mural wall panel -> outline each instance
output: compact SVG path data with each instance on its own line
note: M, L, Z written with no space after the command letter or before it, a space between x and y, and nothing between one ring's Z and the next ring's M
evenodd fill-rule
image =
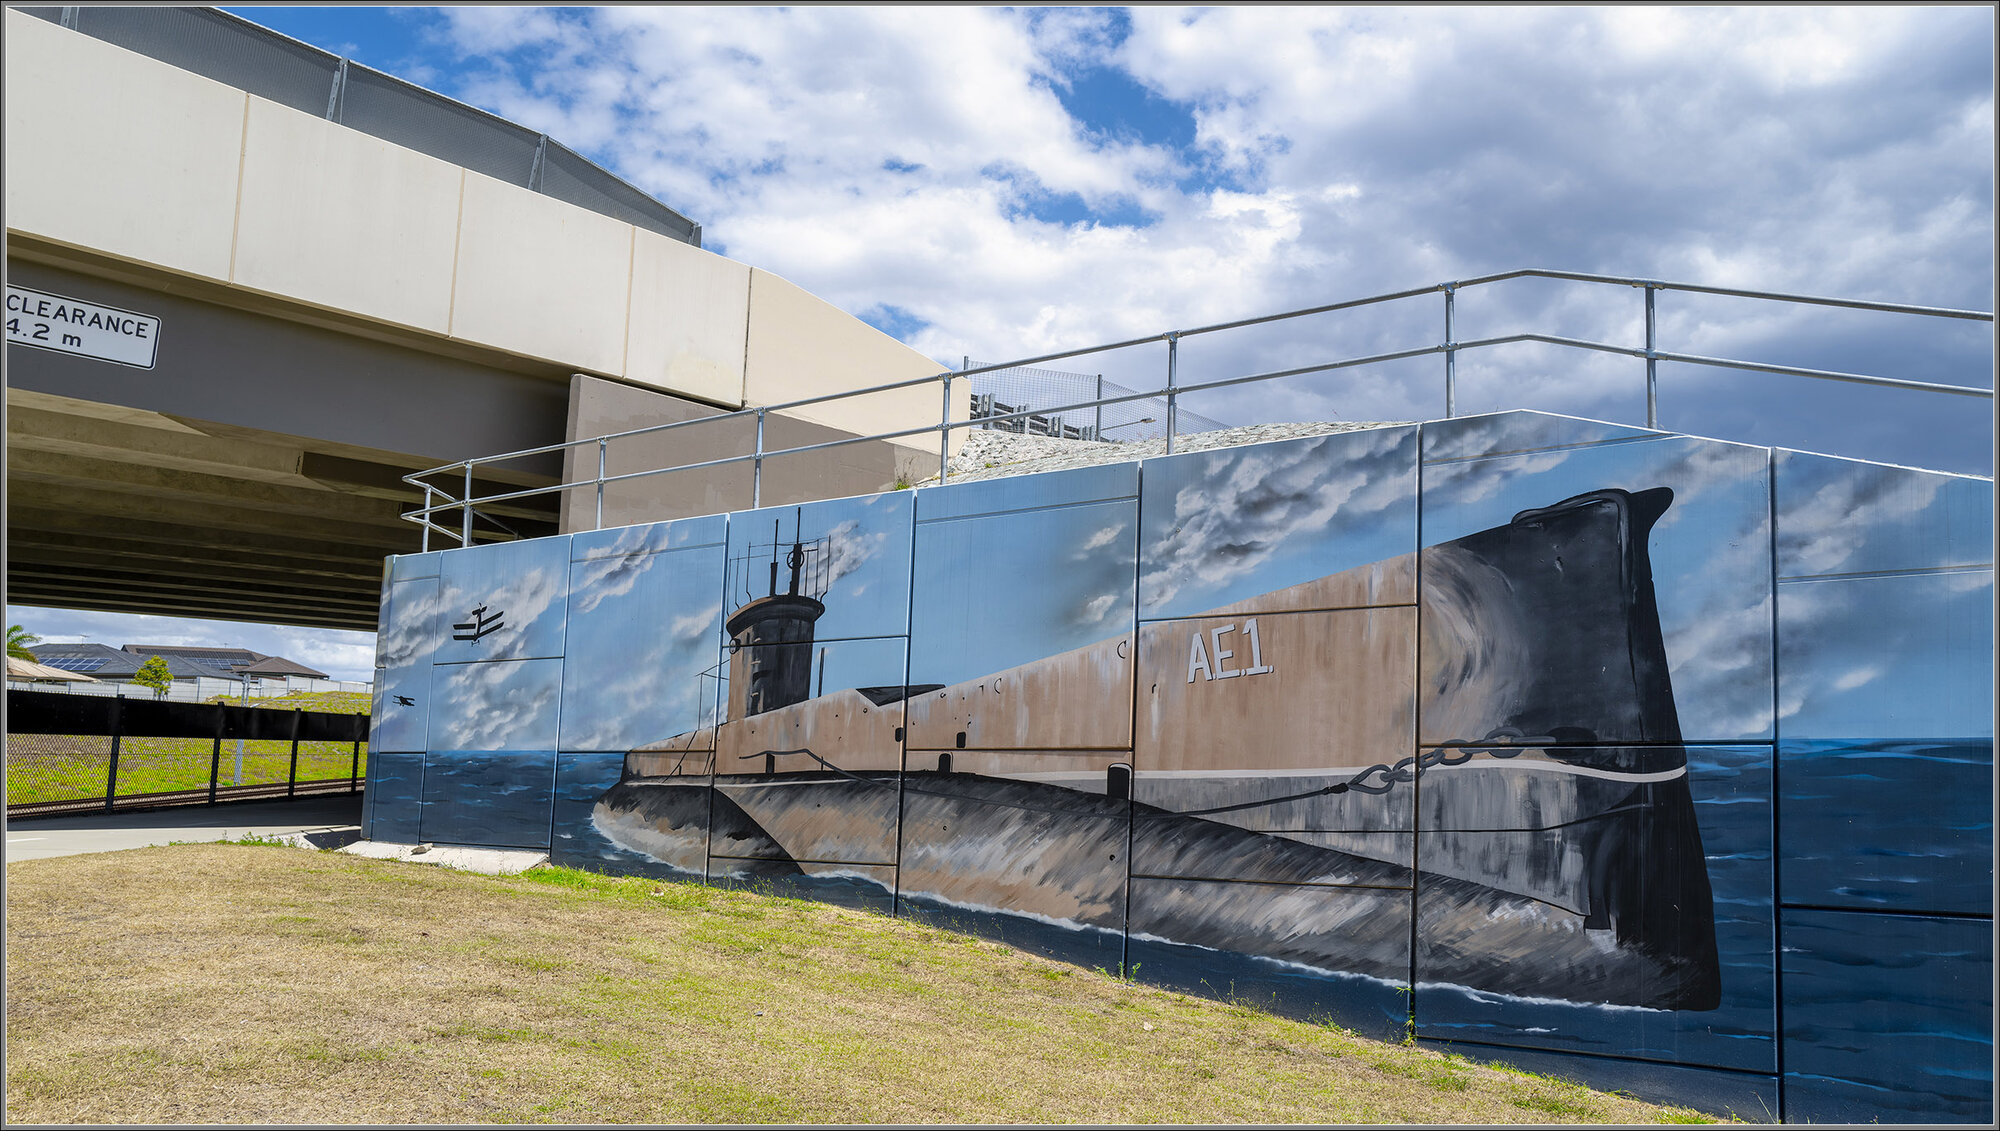
M1777 461L1782 817L1787 832L1780 881L1786 902L1807 906L1991 914L1992 632L1991 483L1783 451Z
M903 780L899 913L1085 964L1112 969L1122 962L1130 822L1131 752L911 750Z
M1130 712L1116 709L1119 702L1129 703L1136 577L1137 465L1127 464L940 487L917 493L916 574L912 591L911 681L930 693L912 695L911 744L923 748L1131 748ZM1015 705L1014 693L1073 697L1059 703Z
M622 751L714 725L720 686L725 518L711 517L580 534L572 538L560 742L560 749L575 751Z
M1392 786L1373 767L1406 759L1414 741L1415 612L1403 607L1146 622L1141 628L1135 755L1134 869L1141 874L1300 883L1410 884L1413 789Z
M550 845L555 769L554 751L462 750L435 750L423 755L423 804L418 840L439 843L544 848Z
M725 610L732 618L747 605L780 594L798 594L818 601L822 607L812 627L815 640L907 635L914 499L911 491L738 512L730 515L728 541L729 579Z
M1420 1038L1418 1043L1484 1063L1504 1064L1524 1071L1569 1080L1587 1081L1597 1090L1625 1092L1654 1102L1689 1107L1699 1111L1734 1117L1748 1123L1775 1123L1781 1108L1779 1081L1775 1075L1699 1068L1609 1056L1571 1054L1512 1047L1488 1047L1461 1041L1441 1042Z
M705 786L659 799L671 806L632 813L625 828L614 827L618 817L612 798L625 770L625 756L613 753L561 753L556 758L550 857L553 864L608 874L627 874L696 881L706 879L710 800Z
M430 701L430 672L439 616L438 581L435 574L390 581L388 598L378 623L377 658L370 750L419 752L426 747ZM434 567L437 555L423 555ZM409 559L396 559L398 565Z
M1530 413L1502 413L396 559L387 574L367 821L373 836L546 846L557 863L769 890L905 914L1174 987L1425 1041L1743 1117L1990 1117L1992 484Z
M556 750L562 665L559 658L434 666L431 681L435 705L430 714L427 749L461 751Z
M1147 459L1142 465L1140 615L1143 620L1413 603L1415 594L1417 428L1406 425Z
M1402 1040L1408 1020L1410 891L1396 887L1292 885L1134 877L1129 920L1128 969L1140 980L1183 991L1254 1005L1291 1016L1331 1021L1373 1037Z
M1644 743L1671 733L1673 742L1769 741L1772 736L1772 611L1768 452L1764 449L1657 433L1526 454L1467 455L1516 443L1514 413L1425 425L1438 450L1461 454L1423 467L1421 582L1425 607L1420 724L1425 745L1487 740L1509 730L1569 743Z
M1993 930L1991 920L1786 909L1784 916L1785 1115L1788 1121L1867 1123L1992 1122Z
M371 796L372 818L367 834L372 839L396 843L418 843L421 808L424 754L419 753L370 752L368 792Z
M554 657L563 655L569 552L569 538L555 537L444 551L439 555L441 611L452 631L438 635L433 662L444 664Z
M1671 768L1657 769L1663 747L1527 750L1426 769L1420 794L1417 1030L1424 1037L1626 1056L1765 1072L1776 1072L1770 746L1690 746L1672 749Z

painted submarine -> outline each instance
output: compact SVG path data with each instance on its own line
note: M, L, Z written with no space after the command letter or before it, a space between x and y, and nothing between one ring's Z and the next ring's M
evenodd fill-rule
M867 687L812 694L813 628L825 605L800 585L805 545L791 546L786 590L774 555L767 592L729 615L728 721L636 749L593 811L594 826L612 842L695 876L839 876L891 890L899 898L1089 931L1109 931L1403 983L1412 975L1410 914L1417 915L1415 979L1503 994L1674 1010L1713 1010L1721 998L1712 901L1654 595L1647 541L1672 492L1597 490L1516 515L1506 524L1191 619L1191 646L1159 624L961 684ZM1377 592L1400 576L1417 606L1284 616L1282 609L1339 609L1342 593ZM1194 743L1222 701L1188 698L1214 687L1262 697ZM1136 876L1249 882L1149 883L1145 901L1127 898ZM1279 625L1327 625L1312 639L1283 640ZM1138 695L1137 736L1114 709ZM1348 698L1327 707L1336 679Z

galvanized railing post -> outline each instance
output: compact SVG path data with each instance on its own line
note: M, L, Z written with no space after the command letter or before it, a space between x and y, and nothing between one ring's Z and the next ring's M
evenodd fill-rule
M942 485L948 478L949 438L951 419L951 399L952 371L946 370L942 376L942 388L940 438L940 465L939 481ZM969 357L967 363L969 368Z
M1655 305L1656 288L1651 282L1644 286L1644 319L1646 362L1646 422L1649 429L1658 427L1657 398L1657 361Z
M420 547L420 552L428 552L428 546L432 523L432 513L431 509L435 492L431 485L424 483L424 507L422 513L422 533Z
M761 506L761 481L765 436L766 409L761 406L757 411L756 421L755 452L753 466L753 487L752 510Z
M607 457L608 437L598 437L598 467L595 487L596 507L594 529L603 529L604 489L604 480L607 470Z
M1444 283L1442 287L1445 298L1445 318L1444 341L1445 365L1445 417L1450 420L1455 414L1455 357L1457 352L1454 335L1456 283Z
M1180 332L1169 332L1165 335L1168 347L1166 393L1166 429L1165 450L1166 454L1172 454L1177 426L1177 348Z
M473 494L473 472L472 465L470 461L465 464L464 493L462 497L462 514L461 547L470 546L473 520L472 500Z

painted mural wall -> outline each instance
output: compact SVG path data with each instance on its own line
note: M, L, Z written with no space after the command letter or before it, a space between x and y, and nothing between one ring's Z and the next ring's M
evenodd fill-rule
M1992 483L1520 411L396 558L386 571L366 833L377 839L546 847L557 864L767 889L907 915L1157 983L1497 1059L1750 1118L1986 1122L1992 1116Z

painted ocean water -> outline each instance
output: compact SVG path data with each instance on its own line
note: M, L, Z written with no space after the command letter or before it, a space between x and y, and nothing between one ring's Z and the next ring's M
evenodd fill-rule
M1420 1037L1619 1056L1769 1073L1777 1071L1773 892L1772 747L1759 745L1687 746L1688 778L1714 898L1715 926L1722 990L1720 1008L1704 1011L1674 1011L1517 997L1426 981L1419 970L1414 999Z
M1783 841L1779 894L1785 905L1992 915L1993 743L1989 737L1921 740L1825 741L1787 740L1779 745L1780 828Z

